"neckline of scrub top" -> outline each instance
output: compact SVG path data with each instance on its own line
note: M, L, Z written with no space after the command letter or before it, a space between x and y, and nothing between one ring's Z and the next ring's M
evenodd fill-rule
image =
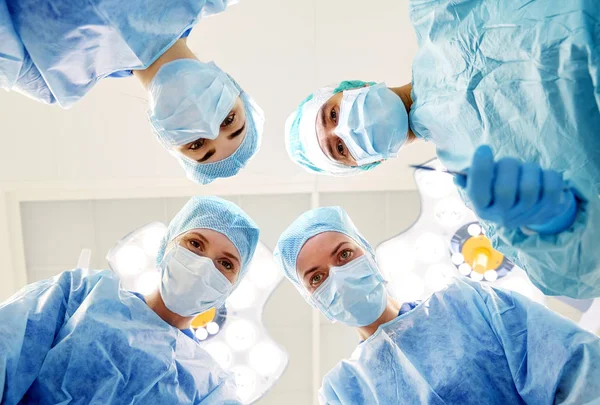
M199 343L199 342L194 333L192 329L179 329L182 333L197 343ZM141 294L137 292L132 291L128 291L133 294L147 304L145 297Z
M398 315L398 316L391 321L387 323L380 326L380 327L394 321L399 317L405 314L410 312L421 304L422 303L421 299L416 301L408 302L403 303L400 308ZM364 340L362 340L358 343L360 344L364 342ZM374 335L379 331L379 327L378 330L372 335ZM369 337L367 340L371 339Z
M107 77L116 78L128 77L133 75L133 71L131 70L120 70L112 73L107 76ZM194 27L189 27L179 38L179 39L183 39L188 37Z
M379 334L380 334L383 329L384 328L392 324L410 316L416 312L416 310L420 308L425 305L427 305L430 297L425 300L419 302L415 307L408 311L400 315L388 322L380 325L377 329L371 336L361 343L367 342L375 338Z

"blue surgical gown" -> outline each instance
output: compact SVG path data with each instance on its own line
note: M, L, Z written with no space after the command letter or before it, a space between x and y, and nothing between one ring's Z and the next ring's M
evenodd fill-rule
M119 280L113 272L76 270L64 272L55 278L28 285L0 306L0 403L7 405L22 403L59 404L75 403L83 404L239 404L233 377L221 369L207 352L182 332L166 323L137 296L119 287Z
M469 166L475 149L482 144L489 144L498 158L508 156L539 163L543 168L559 171L579 191L580 209L574 225L557 235L540 235L517 229L508 229L483 221L486 233L496 248L526 270L533 283L547 295L564 295L574 298L600 297L600 198L600 0L551 1L547 0L439 0L410 0L410 17L418 38L419 50L413 65L413 103L410 113L411 128L418 137L435 143L439 159L448 169L461 170Z
M51 104L57 102L62 108L68 108L90 91L99 80L110 75L117 76L127 75L128 71L147 68L151 64L181 37L187 35L189 31L201 18L221 12L236 0L123 1L119 0L0 0L0 87L17 91L39 101Z
M457 279L444 290L437 292L414 309L379 327L373 335L358 346L350 359L340 362L325 376L319 395L322 404L333 405L450 404L472 405L565 404L598 404L600 400L600 339L544 307L518 294L496 289L464 279Z

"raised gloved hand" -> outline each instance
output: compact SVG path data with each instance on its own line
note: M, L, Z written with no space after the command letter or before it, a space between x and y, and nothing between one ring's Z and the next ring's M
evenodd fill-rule
M577 202L572 190L567 185L560 174L551 170L544 170L536 163L524 163L512 158L504 158L495 162L492 151L488 145L482 145L475 152L471 166L467 172L467 176L455 176L455 183L465 189L476 213L480 218L497 223L507 228L523 227L544 234L554 234L562 232L573 224L577 213Z

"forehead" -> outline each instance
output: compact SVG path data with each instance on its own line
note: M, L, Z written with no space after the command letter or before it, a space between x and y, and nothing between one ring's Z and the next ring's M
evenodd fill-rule
M229 110L222 111L226 114L222 117L224 121L232 112L234 112L240 117L241 117L245 118L246 114L246 108L245 103L241 96L238 96L234 101Z
M243 139L248 131L248 127L249 127L247 120L246 106L244 102L239 96L232 110L235 110L236 114L239 114L240 118L241 125L244 125L244 130L241 136Z
M244 102L241 97L242 96L238 96L234 103L233 108L242 108L240 109L244 111L245 114L245 106Z

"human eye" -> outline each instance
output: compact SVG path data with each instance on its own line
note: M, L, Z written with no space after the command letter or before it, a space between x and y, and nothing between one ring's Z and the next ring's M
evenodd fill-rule
M235 268L232 262L224 259L219 261L219 264L227 271L233 272L235 269Z
M346 262L350 259L351 259L353 255L353 251L350 249L344 249L344 250L340 252L338 257L339 257L340 262Z
M335 107L332 107L330 111L330 118L337 126L338 115L336 110Z
M188 239L187 242L190 251L203 252L204 248L202 241L195 239L191 238L193 239Z
M339 138L337 138L336 145L336 150L339 155L343 157L345 157L347 156L345 143Z
M310 279L310 283L311 287L315 287L319 285L323 280L324 279L324 275L321 273L317 273L319 274L314 274Z
M188 149L192 150L196 150L201 149L205 142L205 138L201 138L189 144Z
M223 128L232 125L235 120L236 116L235 112L232 111L225 119L222 123L221 126Z

